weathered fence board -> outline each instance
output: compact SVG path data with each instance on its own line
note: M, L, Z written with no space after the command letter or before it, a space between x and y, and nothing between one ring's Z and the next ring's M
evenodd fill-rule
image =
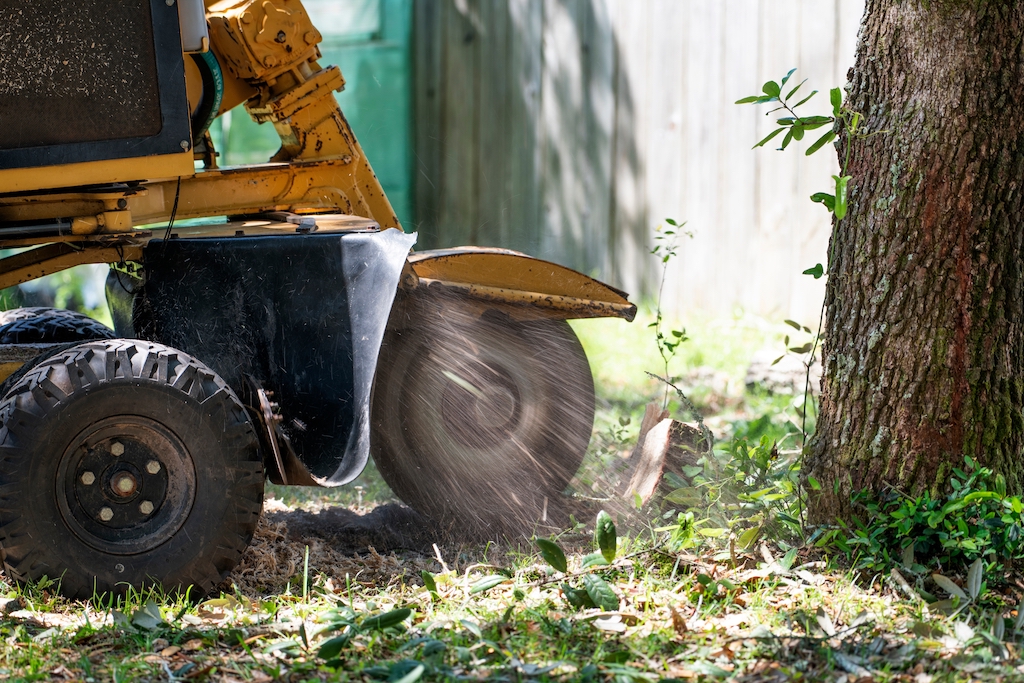
M513 247L572 266L639 294L654 294L661 272L651 255L653 228L667 216L686 221L694 239L683 239L666 283L666 303L678 315L695 310L728 315L738 309L813 322L820 306L824 286L799 273L825 259L830 223L827 212L807 200L814 191L827 190L837 164L829 149L807 159L802 147L784 153L749 147L772 128L762 111L732 103L798 66L797 78L820 90L816 112L828 109L827 88L844 84L853 53L864 0L417 0L414 19L415 65L416 223L423 247L473 243Z

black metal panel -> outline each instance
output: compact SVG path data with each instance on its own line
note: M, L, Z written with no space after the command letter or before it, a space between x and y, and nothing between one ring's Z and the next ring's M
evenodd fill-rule
M107 295L118 335L153 340L184 351L210 366L240 393L246 373L274 392L273 400L281 406L283 426L305 467L327 485L343 484L359 475L369 455L369 396L378 353L402 266L415 238L393 229L379 233L290 235L286 236L155 240L145 248L145 282L113 277L108 280Z
M61 0L0 0L0 127L0 168L21 168L182 152L182 141L190 142L189 118L176 4L169 5L163 0L79 0L72 4Z

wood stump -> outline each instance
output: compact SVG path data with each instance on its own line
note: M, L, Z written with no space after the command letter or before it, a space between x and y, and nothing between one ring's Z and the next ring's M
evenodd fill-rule
M662 409L659 403L653 402L646 406L637 443L629 459L629 482L620 494L632 501L638 495L644 506L659 492L663 495L671 491L672 486L665 484L665 475L670 473L687 480L683 467L696 465L699 458L708 452L710 448L700 430L690 424L671 419L668 412Z

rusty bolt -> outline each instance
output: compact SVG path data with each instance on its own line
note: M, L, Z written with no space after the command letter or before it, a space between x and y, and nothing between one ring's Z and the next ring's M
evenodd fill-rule
M125 450L124 445L119 442L115 442L111 444L110 451L112 455L117 456L121 456Z
M312 44L316 42L316 34L312 31L307 31L304 35L304 39L307 44Z
M267 67L273 67L277 65L278 61L276 57L272 55L268 55L263 59L263 64Z
M188 140L181 140L179 144L180 144L181 148L186 151L190 148L190 144Z
M95 481L95 475L90 471L86 471L81 475L80 479L84 485L92 485Z
M143 500L139 507L140 513L144 515L148 515L152 513L154 509L153 503L147 500Z
M155 460L150 460L146 465L146 471L151 474L156 474L160 471L161 467L160 463Z
M103 507L99 512L99 516L102 521L106 522L110 521L113 517L113 512L111 508L107 507Z
M116 477L114 482L115 492L123 496L131 495L137 487L136 483L133 477L126 473L122 473L120 476Z

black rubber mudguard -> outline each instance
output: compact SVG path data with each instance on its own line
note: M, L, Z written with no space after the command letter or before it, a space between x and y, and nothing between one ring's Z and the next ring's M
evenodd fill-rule
M246 374L259 379L281 407L282 425L303 464L318 483L331 487L349 482L363 470L369 455L369 400L378 353L403 266L416 236L388 229L377 233L318 233L274 236L153 240L146 248L141 279L113 271L106 289L118 336L147 339L180 349L209 365L240 394Z

